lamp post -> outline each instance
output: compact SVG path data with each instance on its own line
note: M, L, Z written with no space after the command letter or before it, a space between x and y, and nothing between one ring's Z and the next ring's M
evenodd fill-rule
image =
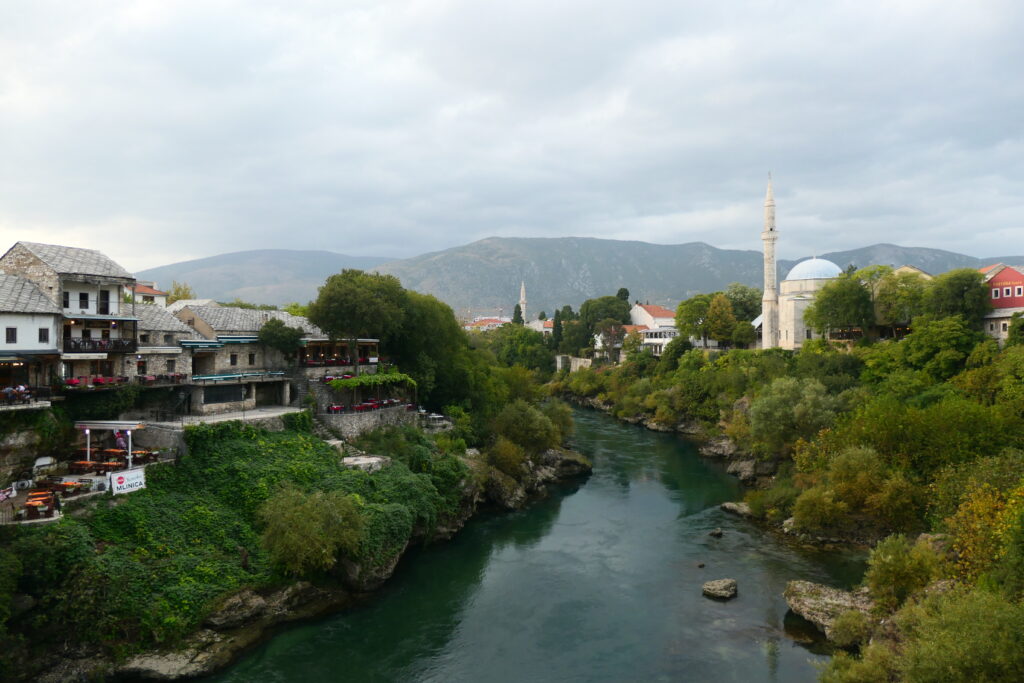
M127 445L128 445L127 459L128 461L128 469L132 469L132 434L131 430L126 430L128 441Z
M91 429L87 428L84 430L86 438L87 461L91 462L91 441L90 430Z

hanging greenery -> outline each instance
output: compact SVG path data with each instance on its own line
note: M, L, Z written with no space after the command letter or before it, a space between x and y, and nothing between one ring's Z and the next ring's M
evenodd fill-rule
M331 380L328 384L333 388L339 390L354 390L360 388L373 388L386 386L390 386L395 384L406 383L410 386L416 387L416 381L407 374L398 372L383 374L371 374L361 375L346 379L337 379Z

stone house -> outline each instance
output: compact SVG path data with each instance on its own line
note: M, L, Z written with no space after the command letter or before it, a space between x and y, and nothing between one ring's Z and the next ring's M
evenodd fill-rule
M91 381L96 377L116 377L125 376L136 349L136 319L133 312L133 304L123 305L122 291L126 287L133 287L136 279L121 266L96 250L19 241L0 258L0 272L21 277L34 283L41 293L60 309L62 318L60 334L57 340L61 363L59 373L61 378Z
M143 282L139 281L132 287L126 287L124 291L124 296L132 299L135 303L148 304L153 304L163 307L167 307L167 301L168 293L157 289L155 282Z
M135 310L138 321L138 345L134 363L130 366L128 375L143 385L166 384L181 384L189 382L191 358L183 349L182 342L202 338L195 331L158 304L138 305Z

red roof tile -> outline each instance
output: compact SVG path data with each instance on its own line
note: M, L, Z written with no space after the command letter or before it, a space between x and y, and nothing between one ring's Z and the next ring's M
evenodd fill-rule
M136 294L145 295L166 296L167 292L160 291L146 285L136 284L133 289Z
M655 318L675 318L675 312L662 306L645 304L639 306Z

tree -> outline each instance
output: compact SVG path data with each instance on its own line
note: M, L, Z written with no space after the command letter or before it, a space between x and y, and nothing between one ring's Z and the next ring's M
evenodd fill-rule
M563 321L568 321L577 320L579 316L575 313L570 305L564 305L560 311L561 317Z
M545 342L544 334L523 326L506 325L485 333L484 337L498 361L508 366L517 365L546 372L552 371L554 366L553 357Z
M638 354L644 351L643 346L643 338L637 330L631 330L624 338L622 342L622 352L625 356L627 360L634 360Z
M870 293L867 286L858 279L855 274L844 273L826 284L816 295L814 302L804 311L804 321L813 328L823 335L831 331L860 329L865 335L874 322L874 311Z
M617 360L618 350L625 336L625 330L622 324L618 320L611 318L606 318L595 324L594 330L595 335L599 336L602 342L602 346L610 360Z
M724 294L718 293L713 296L709 304L707 319L708 336L721 344L727 344L731 341L733 332L737 322L732 310L731 302Z
M936 319L926 316L921 316L913 320L912 332L899 343L903 364L917 370L922 370L936 380L944 381L962 370L970 353L981 338L981 334L975 329L969 326L960 315Z
M310 572L329 569L336 564L339 553L353 555L358 548L362 530L362 519L353 498L341 491L305 493L288 484L266 501L258 512L265 525L262 541L270 556L271 561L289 574L300 575Z
M1020 311L1012 315L1008 330L1006 342L1007 346L1012 346L1024 344L1024 316Z
M756 330L750 322L744 321L738 321L733 329L731 340L734 345L741 348L745 348L756 341L757 335Z
M260 343L279 351L287 357L292 356L302 345L302 339L305 334L302 329L287 326L284 322L276 318L271 318L259 329L258 338Z
M799 379L791 377L782 377L773 381L766 390L752 402L750 410L751 432L760 450L773 455L788 449L798 438L810 439L822 429L831 425L835 419L839 400L828 394L823 384L815 379Z
M619 288L615 296L628 304L629 299L630 297L630 293L628 289L624 287Z
M875 299L876 318L878 323L890 327L908 325L913 318L924 313L924 302L928 281L916 273L898 273L891 272L883 277L878 283Z
M518 325L523 325L524 321L520 304L517 303L515 306L513 315L512 319L512 323Z
M728 285L725 294L732 306L733 313L738 321L752 321L762 313L762 290L734 282Z
M598 322L607 319L617 320L621 324L628 324L630 320L630 308L627 302L615 296L604 296L585 301L581 306L579 318L584 324L589 332L593 333Z
M709 332L706 320L712 298L710 294L698 294L685 301L681 302L677 308L676 315L676 326L680 333L688 338L700 338L706 347L708 339Z
M300 317L308 317L308 312L309 304L302 305L297 302L290 302L283 305L280 309L292 315Z
M926 312L938 318L959 315L972 327L980 329L984 315L991 310L991 302L988 288L985 284L983 274L970 268L951 270L935 278L928 289L924 301Z
M557 351L561 344L563 337L563 321L560 311L556 310L552 327L552 333L550 337L550 345L553 350Z
M574 356L578 356L583 349L591 346L592 342L592 333L582 321L576 320L563 323L563 338L559 348L560 352Z
M176 281L172 281L172 285L167 298L167 303L172 303L179 300L195 299L196 295L191 286L185 283L180 283Z
M546 321L547 317L546 312L542 310L538 315L538 320L542 321Z
M341 273L330 276L319 289L317 299L309 305L309 319L333 339L348 339L350 355L355 356L358 352L358 338L387 338L400 329L404 316L404 291L398 279L393 276L365 272L355 269L345 269ZM357 374L359 366L357 361L355 365Z

